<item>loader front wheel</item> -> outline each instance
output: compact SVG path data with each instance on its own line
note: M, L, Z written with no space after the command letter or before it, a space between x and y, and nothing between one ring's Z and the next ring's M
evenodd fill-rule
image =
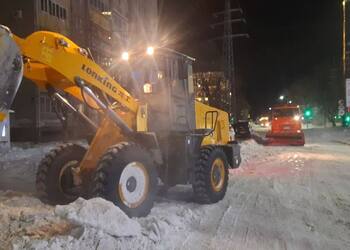
M94 182L95 182L94 195L103 198L112 202L119 207L130 217L142 217L148 215L153 205L157 190L157 173L152 159L147 151L136 144L124 142L116 145L110 148L107 152L101 159L98 165Z
M194 193L195 200L199 203L204 204L208 204L215 203L223 199L225 195L227 189L228 181L228 162L225 154L221 148L214 146L206 146L201 149L200 156L195 166L194 173L194 179L192 185Z
M78 191L77 193L77 188L74 183L74 170L78 167L86 152L86 149L78 145L69 143L58 147L49 152L40 163L37 171L36 180L36 186L37 192L41 200L47 203L55 205L58 204L66 204L73 201L80 196Z

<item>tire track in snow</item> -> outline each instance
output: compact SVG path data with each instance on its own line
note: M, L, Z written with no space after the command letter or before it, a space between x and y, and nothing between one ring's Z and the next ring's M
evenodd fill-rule
M239 206L235 205L236 201L233 199L231 203L230 211L226 213L213 239L212 238L210 249L287 249L286 241L282 238L278 226L278 222L272 215L269 219L273 221L273 226L267 232L263 232L261 225L250 222L250 217L256 217L258 222L260 218L258 217L264 217L264 213L270 214L274 211L279 212L278 208L280 207L278 197L265 195L266 190L274 189L273 181L277 178L263 175L253 180L255 186L250 188L250 192L243 205ZM271 161L260 163L260 168L263 168L265 165L269 167L272 165L280 163L275 159ZM263 239L268 237L269 241ZM261 242L257 240L261 238Z
M232 179L231 181L224 200L218 203L198 208L202 210L204 215L200 219L194 227L191 233L187 236L182 245L177 249L212 249L212 241L218 233L222 225L225 221L227 215L231 214L232 210L231 198L227 199L234 194L235 187L241 185L241 186L245 184L240 181L241 180L235 181L232 186ZM244 207L250 195L249 193L248 197L246 193L240 193L237 201L234 197L235 202L241 203L240 207Z

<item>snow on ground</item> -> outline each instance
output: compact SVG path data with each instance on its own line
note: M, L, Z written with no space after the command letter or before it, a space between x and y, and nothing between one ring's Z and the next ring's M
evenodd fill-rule
M42 158L52 149L61 143L55 142L57 143L47 143L41 144L23 143L15 144L8 153L0 154L0 190L7 190L7 189L25 192L35 193L35 176L38 165ZM80 142L75 142L84 145L86 144Z
M265 147L257 144L252 140L241 143L243 160L241 169L232 170L228 190L224 200L214 205L201 205L193 203L191 186L180 186L170 190L167 197L158 197L155 206L147 218L129 219L116 207L106 201L99 199L87 201L80 199L70 205L53 207L42 204L35 196L33 186L36 166L41 157L55 145L49 144L26 148L17 147L8 154L0 158L0 185L2 190L10 189L14 191L0 191L0 249L96 249L288 249L350 249L350 148L347 143L350 139L349 130L337 129L314 129L306 131L306 147Z
M27 144L19 144L13 147L9 153L0 154L0 169L1 173L0 178L0 190L4 190L9 189L18 191L35 192L35 175L38 164L45 154L49 152L53 148L55 144L50 144L34 145L29 143Z

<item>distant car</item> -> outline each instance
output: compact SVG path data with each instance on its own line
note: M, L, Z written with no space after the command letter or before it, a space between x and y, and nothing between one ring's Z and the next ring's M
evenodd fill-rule
M236 138L241 139L247 139L251 138L250 128L249 125L249 121L245 120L241 120L234 124L233 129L234 127L235 136Z
M258 124L262 127L269 127L270 125L269 117L265 116L264 116L260 118L259 117L259 122Z

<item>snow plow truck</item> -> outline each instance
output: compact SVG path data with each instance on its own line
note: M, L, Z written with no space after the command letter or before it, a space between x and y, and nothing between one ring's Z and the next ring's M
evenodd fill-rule
M271 111L271 129L266 135L265 145L282 145L300 146L304 146L305 142L305 137L302 128L301 117L300 113L299 106L291 104L286 104L273 107Z

